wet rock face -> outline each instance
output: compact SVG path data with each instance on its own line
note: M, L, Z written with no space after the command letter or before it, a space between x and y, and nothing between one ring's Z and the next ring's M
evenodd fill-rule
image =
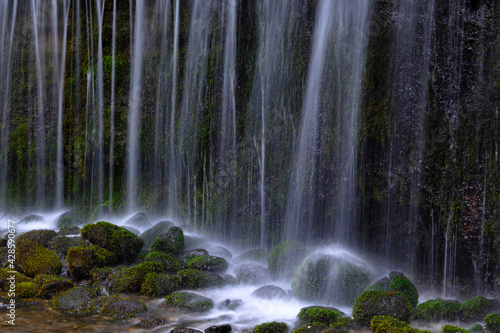
M360 324L364 326L369 326L372 318L380 315L391 316L397 319L407 322L409 321L412 313L412 309L410 304L406 298L401 293L397 292L369 291L365 291L356 298L353 309L353 318Z
M170 332L173 333L202 333L204 332L199 330L188 328L175 328Z
M165 297L165 301L168 305L197 312L204 312L213 309L214 305L213 301L209 298L203 296L188 292L175 292L170 295Z
M256 264L252 264L244 264L240 265L235 268L236 279L241 283L248 284L263 284L271 280L270 274L268 269L263 266Z
M198 256L187 263L188 267L204 271L218 273L225 273L229 266L228 262L224 258L220 257L212 256Z
M57 309L69 314L81 315L84 314L88 304L92 299L96 297L95 293L91 289L87 288L80 287L70 289L62 293L56 295L51 299L50 304L53 308Z
M169 253L176 254L182 251L184 247L184 235L182 230L178 227L172 227L165 233L157 237L151 246L151 251L157 251Z
M151 222L145 213L141 212L139 212L133 216L128 219L125 223L126 226L136 227L137 228L146 228L151 227L152 223Z
M62 269L62 264L56 253L28 240L19 241L17 245L16 269L28 276L33 277L39 274L47 274L58 275Z
M230 324L224 324L226 325L222 325L212 326L204 330L206 331L203 332L208 333L228 333L232 332L232 328Z
M275 299L284 298L288 295L287 294L283 289L277 286L271 285L267 285L259 288L253 292L252 291L252 296L253 296L265 299Z
M161 221L156 224L139 235L140 238L144 240L144 249L149 249L151 245L157 237L167 232L170 228L174 226L174 223L170 221Z

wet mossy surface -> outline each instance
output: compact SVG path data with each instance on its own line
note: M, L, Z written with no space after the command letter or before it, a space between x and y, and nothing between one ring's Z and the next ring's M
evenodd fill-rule
M81 239L80 237L73 237L57 236L52 239L49 246L49 249L52 250L62 258L66 257L67 254L70 248L79 246Z
M156 251L176 254L182 251L184 247L184 235L182 229L175 227L170 228L166 233L162 234L156 238L150 247L151 251Z
M158 273L163 271L163 267L160 263L153 261L147 261L137 265L119 270L114 273L110 275L111 285L111 289L116 292L136 292L140 291L143 282L145 278L148 273Z
M315 322L321 323L327 326L335 324L339 318L345 316L341 311L335 308L319 306L312 306L306 307L301 309L298 315L299 319L307 324L311 324Z
M9 273L11 270L8 268L0 268L0 288L4 291L8 291L10 287L11 283L11 281L13 280L7 279L12 277L12 274L15 278L16 283L30 282L34 282L35 281L31 278L19 272L13 273Z
M210 272L206 272L193 269L185 269L177 272L177 276L181 279L182 287L189 289L194 289L214 287L220 287L224 285L225 281L223 277L216 273Z
M50 244L52 239L57 236L57 234L54 230L44 229L35 229L37 230L33 230L25 232L18 236L16 242L20 243L21 242L27 240L37 244L46 248L48 248Z
M214 307L213 301L209 298L203 296L188 292L175 292L165 297L165 301L168 305L197 312L203 312L208 311Z
M407 322L410 320L412 312L412 307L406 298L400 292L392 292L392 293L380 291L366 291L356 298L353 309L353 319L359 324L365 326L369 326L373 317L378 316L391 316L401 321Z
M126 260L129 261L135 258L144 245L144 241L126 229L107 222L102 221L94 224L87 224L80 231L83 239L90 241L93 245L97 245L115 254L119 262Z
M32 282L19 282L21 283L16 283L15 295L16 293L16 298L29 298L37 296L39 289L38 285L36 283Z
M500 333L500 315L498 314L488 314L484 319L484 327L486 331L486 332L493 333Z
M268 323L263 323L255 326L253 330L253 333L284 333L288 332L289 328L287 324L282 322L266 322Z
M373 333L385 333L389 332L398 333L431 333L430 331L422 330L413 328L406 322L390 316L375 316L371 321L371 328Z
M301 242L292 240L288 240L279 244L272 252L269 256L268 263L268 268L271 274L275 278L283 277L292 278L296 271L302 263L306 255L306 246Z
M500 310L500 302L496 300L489 299L479 296L467 300L463 303L460 309L459 319L465 322L478 321L483 320L486 315Z
M413 320L438 321L453 321L457 320L460 312L461 304L460 302L453 300L432 299L418 305L415 310L413 314Z
M353 305L355 298L369 285L369 278L366 272L361 268L341 258L328 255L317 254L312 256L305 260L295 275L292 285L292 292L294 296L302 300L317 301L328 303L335 302L342 305Z
M196 269L205 271L217 273L221 273L221 274L226 272L229 266L228 262L224 258L220 257L212 256L198 256L187 263L188 268Z
M70 273L75 279L80 280L89 277L90 271L94 268L116 265L117 259L115 254L97 245L86 247L73 247L69 249L67 256L67 261Z
M155 251L151 251L145 256L145 261L152 261L160 263L163 271L171 273L175 273L185 267L182 261L170 254L163 252Z
M417 307L419 296L418 292L412 281L402 273L394 271L389 274L389 277L385 277L378 280L364 290L368 291L373 290L377 291L396 292L401 292L407 299L413 307Z
M95 293L91 289L83 287L76 287L55 295L49 302L51 306L55 309L60 310L68 314L79 315L88 315L87 310L87 306L90 301L96 297Z
M469 331L463 328L456 326L447 324L442 327L441 330L442 333L469 333Z
M173 222L169 221L161 221L156 224L139 235L140 238L144 240L144 248L148 250L156 238L162 234L166 233L170 228L174 226Z
M15 265L18 270L28 276L33 277L39 274L49 274L58 275L62 269L62 264L57 254L50 250L46 249L46 248L28 240L26 240L17 242L17 253Z
M116 318L130 318L135 317L146 312L147 308L144 304L138 301L125 299L112 295L114 296L103 296L92 299L88 304L86 311L87 315L95 314L99 314Z
M178 275L174 275L154 273L147 273L141 285L141 294L152 296L164 296L168 295L174 291L180 289L182 280Z
M74 284L70 281L64 278L57 276L43 274L35 276L35 282L39 288L38 292L37 297L44 299L50 299L56 294L65 291L74 287Z

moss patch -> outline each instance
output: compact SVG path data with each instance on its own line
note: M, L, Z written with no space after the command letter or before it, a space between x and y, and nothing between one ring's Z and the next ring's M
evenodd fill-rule
M439 321L443 320L448 321L452 321L457 320L460 310L461 305L458 301L437 299L432 299L418 305L414 312L413 317L416 320L435 321Z
M62 265L60 260L56 253L28 240L18 242L17 246L16 269L22 272L28 276L33 277L39 274L47 274L58 275L62 269Z
M68 250L67 260L70 274L76 279L78 280L89 277L92 269L96 267L112 266L116 264L117 260L115 254L99 246L95 245L88 247L73 247Z
M166 303L172 306L193 311L200 312L204 312L209 310L213 308L214 304L212 300L206 297L191 293L187 292L175 292L165 297Z
M364 326L369 326L373 317L378 316L390 316L405 322L409 321L412 311L411 306L406 298L401 293L397 292L392 293L377 291L366 291L356 298L353 310L353 317L356 322Z
M460 320L465 321L463 322L479 321L483 320L486 315L494 311L500 307L499 301L487 299L481 296L479 296L467 300L463 303L460 309Z
M282 322L269 322L261 324L255 326L253 330L254 333L284 333L288 332L289 329L287 324Z
M311 306L307 307L301 309L298 315L298 318L303 321L307 324L312 324L310 323L318 322L327 325L327 326L335 324L338 319L344 315L340 310L333 308L318 306Z

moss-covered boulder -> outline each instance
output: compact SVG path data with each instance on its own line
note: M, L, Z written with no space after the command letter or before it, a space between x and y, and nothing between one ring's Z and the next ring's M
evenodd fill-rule
M432 333L429 331L421 330L412 328L407 322L402 321L390 316L375 316L371 322L371 328L373 333L385 333L389 332L408 333Z
M55 252L59 257L64 258L65 258L68 252L71 247L78 247L80 243L81 239L80 237L73 237L57 236L52 239L49 246L49 249Z
M25 217L19 221L19 224L28 224L38 222L44 222L45 220L45 218L43 216L34 214L32 214Z
M139 323L135 324L136 327L147 328L153 328L153 327L166 325L168 322L168 320L162 317L158 316L152 316L148 315L147 317L141 318Z
M18 243L27 240L31 241L43 247L48 248L50 244L52 239L57 236L57 234L54 230L44 229L36 229L38 230L33 230L25 232L18 236L16 242Z
M500 315L498 314L489 314L484 318L484 322L485 326L487 332L492 333L500 333Z
M236 279L241 283L246 284L261 284L268 283L271 279L269 271L266 267L256 264L250 263L240 265L235 268Z
M232 331L232 326L229 324L225 324L223 325L217 325L211 326L205 329L204 333L231 333Z
M268 268L272 277L277 278L293 278L293 277L303 261L306 255L306 246L301 242L292 240L288 240L279 244L271 253L268 260Z
M38 292L38 287L36 283L32 282L19 282L21 283L16 283L15 296L17 298L31 298L36 296Z
M457 326L449 325L444 325L441 330L442 333L469 333L469 331L463 328Z
M94 224L86 224L81 230L82 238L91 242L92 244L97 245L115 254L119 262L126 260L129 261L135 258L144 245L144 241L126 229L107 222L102 221Z
M129 226L142 229L149 228L153 225L145 213L141 212L139 212L134 215L128 219L125 223L126 226Z
M289 328L287 324L282 322L269 322L261 324L255 326L253 330L253 333L284 333L288 332Z
M151 245L157 237L167 232L170 228L174 226L174 223L171 221L162 221L157 223L142 233L139 237L144 240L144 247L145 249L149 249Z
M191 249L177 254L177 257L185 263L187 264L190 261L196 258L204 256L209 256L209 254L207 250L203 249Z
M204 312L213 309L214 305L213 301L209 298L203 296L188 292L175 292L165 297L165 302L171 306L198 312Z
M484 331L484 327L480 324L477 324L473 325L469 330L468 329L469 333L483 333Z
M140 291L143 282L147 274L152 273L159 273L163 271L163 267L160 263L152 261L147 261L131 267L125 268L121 270L117 271L111 275L109 279L111 280L110 285L112 291L119 292L136 292Z
M35 283L38 285L39 289L37 297L44 299L51 299L55 294L63 292L74 287L73 283L66 279L61 277L51 275L41 274L35 277Z
M129 226L126 226L126 225L122 227L129 231L133 233L134 235L138 236L140 235L140 231L137 229L133 227Z
M23 274L18 272L14 273L10 273L11 270L8 268L0 268L0 289L3 291L8 291L9 289L15 289L15 283L29 282L33 282L35 281L31 278ZM14 279L11 278L14 277ZM11 287L12 284L12 288Z
M187 267L204 271L219 273L225 273L229 266L228 262L224 258L220 257L212 256L200 256L191 260L187 263Z
M80 217L76 212L72 211L68 211L60 215L56 222L57 226L58 229L66 228L75 227L81 223L82 223L82 219Z
M89 223L93 223L97 221L102 220L106 221L107 220L111 220L113 217L113 213L111 209L105 204L101 204L94 209L89 219Z
M321 323L327 326L332 325L336 323L338 319L345 316L345 314L336 308L319 306L310 306L301 309L298 315L300 321L306 324L311 324L317 322Z
M388 278L386 277L379 280L364 290L371 290L391 292L401 292L408 300L413 307L417 307L419 296L417 289L410 279L400 272L394 271L390 273Z
M292 285L292 292L294 296L300 299L310 301L316 301L328 303L334 303L342 305L352 305L356 296L360 294L366 287L369 283L369 278L364 269L342 258L330 255L319 254L312 256L305 260L295 276Z
M340 330L334 330L327 325L323 324L319 322L313 322L313 323L306 325L300 327L294 330L293 333L348 333L348 331Z
M194 289L216 287L220 287L225 285L225 281L223 277L216 273L196 270L194 269L185 269L177 272L177 276L181 279L181 287L188 289Z
M500 302L495 300L487 299L481 296L478 296L467 300L463 303L460 309L459 319L465 322L480 321L484 319L487 314L493 313L500 310Z
M179 259L170 254L163 252L156 251L152 251L145 257L145 261L154 261L162 264L163 268L162 270L169 273L175 273L184 268L183 262Z
M182 229L175 227L170 228L167 232L157 237L153 243L150 248L151 251L157 251L176 254L182 251L184 247L184 235Z
M60 310L68 314L79 315L87 315L87 305L92 299L96 297L94 291L89 288L81 287L76 287L78 288L73 288L61 293L56 294L49 302L52 307L56 309Z
M180 327L176 327L169 332L172 333L202 333L204 332L196 329Z
M154 273L147 273L141 285L141 293L145 295L152 296L164 296L168 295L173 292L180 289L182 281L178 275L174 275Z
M215 256L222 257L227 260L232 260L233 255L232 254L229 250L224 247L212 244L207 244L203 245L203 248L208 251L210 255Z
M117 262L116 255L113 253L99 246L95 245L88 247L73 247L69 249L67 256L67 261L70 274L77 280L81 280L90 276L90 272L93 268L97 267L114 266Z
M252 249L240 254L234 258L235 263L236 262L254 262L258 263L267 264L269 259L269 253L267 250L260 248L256 248L258 249Z
M285 291L281 288L277 286L273 285L265 285L252 292L252 296L265 299L276 299L285 298L287 295Z
M457 320L459 315L461 306L460 302L453 300L432 299L418 305L415 310L413 314L413 320L438 321L453 321Z
M39 274L46 274L59 275L62 269L62 265L60 260L56 253L28 240L26 240L17 242L16 260L15 264L17 270L30 277L33 277Z
M96 298L92 299L89 303L86 310L87 314L99 314L116 318L130 318L135 317L146 312L147 309L145 305L139 301L123 299L117 296L113 295L114 296L103 296Z
M63 226L65 227L61 227L57 234L60 236L71 235L78 235L80 232L80 228L77 226Z
M412 307L406 298L399 292L367 291L365 291L356 298L353 309L353 317L356 322L364 326L369 326L373 317L378 316L390 316L402 321L409 322L412 312Z

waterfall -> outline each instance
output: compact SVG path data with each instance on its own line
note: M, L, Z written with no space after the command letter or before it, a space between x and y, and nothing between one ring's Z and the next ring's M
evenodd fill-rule
M320 132L329 130L321 128L321 123L332 117L336 118L335 126L338 136L333 159L334 166L338 167L335 186L338 192L337 204L333 204L334 212L330 217L329 233L334 231L336 240L347 244L356 238L355 229L356 172L357 166L356 137L362 78L370 5L363 1L321 1L318 6L312 53L308 71L307 86L302 111L301 129L292 169L286 214L287 238L306 240L310 240L316 219L315 210L323 208L317 207L316 199L318 188L321 149L319 145L320 141ZM329 73L332 67L335 74L325 78L324 73ZM343 89L349 81L349 92Z
M14 36L17 12L17 0L12 1L6 0L0 1L0 75L3 79L0 82L0 98L3 102L0 102L0 114L2 122L0 129L0 212L7 207L7 196L6 189L7 185L8 153L9 136L8 125L10 121L10 108L11 84L11 73L12 59Z
M131 212L136 208L138 177L140 171L139 166L139 142L140 118L142 91L143 52L144 30L144 10L145 3L138 0L135 4L135 13L133 47L131 67L131 73L129 99L129 112L128 135L128 179L128 187L127 192L128 204L128 208Z
M103 59L103 41L102 43L103 36L103 32L104 0L96 0L97 24L98 37L97 54L96 90L97 90L96 99L95 103L97 111L97 125L94 131L97 138L95 153L97 155L94 163L96 171L96 183L95 187L97 191L97 204L99 205L103 203L104 178L104 130L104 104Z
M116 61L116 14L116 0L114 0L113 3L112 39L112 58L111 81L111 87L110 118L110 141L109 164L109 194L108 205L110 209L112 209L113 201L113 188L114 176L114 161L115 119L115 83Z

